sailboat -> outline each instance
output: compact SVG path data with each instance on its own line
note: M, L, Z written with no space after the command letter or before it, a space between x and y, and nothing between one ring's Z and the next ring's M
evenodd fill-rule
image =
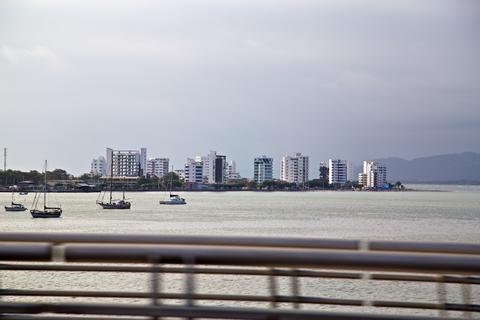
M172 165L171 179L170 184L169 199L165 200L160 200L159 203L165 205L184 205L186 204L186 200L178 195L176 194L172 194L173 182L173 167Z
M14 202L14 191L12 192L12 196L11 205L9 206L5 206L5 211L16 212L22 212L28 209L22 204Z
M122 199L117 201L112 199L113 179L113 165L111 165L110 180L109 201L104 203L103 198L103 196L101 202L100 200L99 202L98 198L96 203L102 207L104 209L130 209L131 205L131 203L125 200L125 189L123 189L122 198ZM102 195L105 196L105 193Z
M47 160L45 160L44 175L43 198L43 209L37 209L38 203L41 197L36 193L34 198L33 205L34 209L31 209L30 212L33 218L57 218L61 217L62 211L61 207L47 207L47 195L46 197L47 190Z

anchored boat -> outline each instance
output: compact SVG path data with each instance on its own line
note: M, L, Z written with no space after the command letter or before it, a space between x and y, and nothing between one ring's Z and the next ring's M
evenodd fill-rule
M27 209L23 204L17 203L14 202L14 192L12 192L12 196L11 205L9 206L5 206L5 211L12 212L22 212L27 210Z
M41 197L36 193L34 198L33 205L34 208L30 210L30 212L33 218L60 218L63 210L59 207L47 207L47 195L46 197L47 190L47 160L45 160L44 176L43 197L43 209L37 209L38 203Z
M97 199L96 203L102 207L104 209L130 209L131 205L130 201L126 201L125 194L125 190L123 187L122 199L120 200L113 200L112 196L113 188L113 165L111 165L110 180L109 197L109 201L104 203L103 198L105 196L105 192L101 192L99 196L103 195L101 200Z
M159 204L166 205L184 205L186 204L186 200L178 195L176 194L172 194L173 182L173 174L174 174L173 170L173 166L172 165L172 170L170 176L170 184L169 199L165 200L161 200L160 199Z

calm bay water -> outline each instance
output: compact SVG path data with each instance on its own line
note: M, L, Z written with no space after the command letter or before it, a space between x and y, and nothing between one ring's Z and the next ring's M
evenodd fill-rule
M157 201L167 198L165 193L128 193L132 206L131 210L103 210L94 204L98 194L49 194L50 205L61 204L64 211L62 219L32 219L29 213L0 213L0 232L85 232L206 235L243 235L293 237L309 236L327 238L435 241L446 241L480 243L480 186L447 186L417 185L408 187L427 190L444 190L440 192L425 191L413 192L197 192L193 193L181 192L188 202L187 206L160 206ZM33 275L20 272L3 272L0 279L3 287L84 290L102 290L141 291L148 290L149 278L137 275L95 274L37 272ZM420 284L376 282L374 290L371 281L302 279L302 294L331 297L436 302L436 287L431 284ZM267 294L268 283L250 277L227 277L214 281L207 276L200 276L198 280L202 293L222 293ZM180 275L167 275L164 282L166 292L180 292L184 282ZM460 301L460 290L450 286L449 297L452 301ZM26 196L16 196L16 200L30 206L33 198L33 193ZM12 195L0 192L0 204L8 204ZM480 290L474 289L471 297L479 304ZM29 298L29 301L51 301L52 298ZM336 309L331 306L315 306L326 310ZM409 313L422 313L411 309ZM346 310L359 310L354 307Z
M416 188L454 190L449 192L246 192L181 192L188 202L187 206L160 206L158 201L167 197L166 193L129 193L128 197L132 202L132 210L103 210L95 204L97 193L65 193L49 194L49 205L62 205L64 213L61 219L32 219L29 213L0 213L0 231L81 232L225 235L306 236L329 238L447 241L480 242L480 186L429 186L416 186ZM26 196L15 196L17 200L31 207L33 192ZM9 204L11 195L6 193L0 193L0 203Z

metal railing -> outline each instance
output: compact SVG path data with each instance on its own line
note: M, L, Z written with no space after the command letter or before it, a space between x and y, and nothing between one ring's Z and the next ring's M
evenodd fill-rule
M71 319L79 315L83 319L132 319L168 317L179 318L264 319L471 319L480 316L480 244L337 240L309 238L287 238L131 235L36 233L1 233L0 238L0 315L1 319ZM378 283L402 283L432 284L436 287L435 296L416 301L373 299L362 298L360 290L349 290L349 297L305 294L305 279L329 281L369 281L373 286ZM44 289L44 284L36 282L35 274L73 273L82 278L109 273L120 275L142 275L138 281L145 281L149 289L144 291L108 290L67 290L69 283L62 284L60 289ZM265 280L265 292L261 295L250 287L242 288L240 293L202 292L199 276L214 277L216 283L222 285L230 277ZM3 286L13 277L27 274L35 281L26 283L34 289ZM168 285L167 275L183 276L183 290L179 292L165 292L164 287ZM447 284L459 287L460 295L451 301L451 294L447 295ZM325 306L333 307L333 311L325 311ZM234 306L223 306L229 302Z

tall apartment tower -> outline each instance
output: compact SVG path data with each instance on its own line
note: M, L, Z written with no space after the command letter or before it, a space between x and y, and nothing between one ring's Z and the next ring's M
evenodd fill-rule
M146 172L148 176L157 177L159 178L162 177L169 172L169 159L167 158L153 158L155 159L151 159L147 160L146 168Z
M215 159L215 163L214 170L215 173L214 178L214 182L218 184L222 184L226 182L225 181L227 166L226 156L222 155L217 155Z
M264 181L273 180L273 158L268 157L264 155L263 156L255 158L254 161L254 181L258 184L260 184L264 182Z
M140 149L139 160L139 164L140 168L139 175L146 177L147 175L147 148L143 147Z
M141 148L141 150L114 150L110 148L106 148L107 176L110 176L113 172L113 177L131 177L146 176L147 172L146 167L147 148Z
M217 156L216 151L210 151L208 155L206 156L196 156L195 161L204 163L203 164L203 179L205 183L215 183L215 163Z
M106 176L107 172L107 165L105 157L101 156L100 155L97 159L93 159L91 163L91 169L90 173L93 175L100 176Z
M186 164L185 163L184 178L185 182L196 183L203 183L205 178L204 173L204 163L195 159L188 158Z
M364 183L363 185L368 188L376 188L374 189L382 188L387 181L387 168L375 161L368 160L363 162L363 169Z
M329 184L338 184L342 185L353 179L353 170L352 166L348 160L334 159L329 159Z
M308 181L309 171L308 169L309 165L309 156L304 156L300 153L297 153L293 156L286 156L282 158L280 170L280 179L287 182L300 184L304 183Z

